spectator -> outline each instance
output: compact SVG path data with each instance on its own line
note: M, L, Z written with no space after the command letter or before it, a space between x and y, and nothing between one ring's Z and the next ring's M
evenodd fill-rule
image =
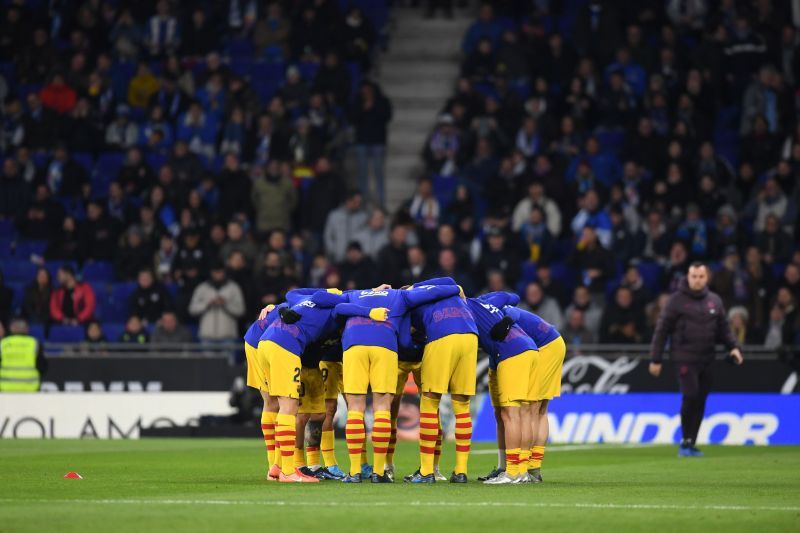
M407 251L408 231L407 227L401 224L395 224L391 229L389 237L389 243L382 248L378 255L378 270L381 272L385 282L396 287L402 285L402 272L408 267L407 258Z
M633 293L629 288L624 286L616 289L614 300L604 311L600 327L600 342L621 344L640 343L644 341L644 329L645 325L643 309L638 308L635 304Z
M573 348L584 344L595 344L597 341L597 336L586 325L584 312L576 308L567 312L566 325L560 331L566 343Z
M8 326L12 314L13 298L13 292L9 287L5 286L4 276L2 271L0 271L0 323L4 326Z
M84 187L88 185L89 180L85 169L70 156L66 145L61 144L56 147L53 158L49 163L46 170L45 180L49 188L54 194L63 198L81 196L84 192Z
M442 248L438 253L438 268L433 277L449 277L455 280L462 288L466 294L473 294L475 290L473 282L470 276L463 271L459 269L459 264L454 250L450 248Z
M130 344L147 344L149 340L148 335L144 328L144 325L139 317L135 315L131 315L126 321L124 330L119 339L119 342Z
M567 262L578 271L579 280L583 285L587 286L594 297L599 297L605 289L605 284L613 273L613 255L598 242L598 234L593 227L585 226L580 234L580 238L575 249L569 257Z
M127 102L133 109L141 109L146 107L153 95L157 93L159 89L159 80L154 76L145 62L140 62L138 66L136 75L132 78L128 87Z
M130 297L129 306L130 314L139 317L145 325L154 324L170 304L170 298L163 286L154 279L153 272L147 268L139 272L137 278L137 288Z
M728 309L728 318L734 339L741 345L750 344L759 344L762 337L749 324L749 313L745 307L741 306L735 306Z
M358 233L367 223L368 217L362 206L362 193L351 191L347 196L343 204L331 212L325 224L324 237L324 244L326 252L334 262L340 262L344 260L346 248L356 237Z
M73 88L66 84L63 74L56 72L53 76L49 84L45 85L40 94L41 102L44 107L51 110L60 115L64 115L68 113L75 107L77 100L77 93Z
M358 242L354 241L348 245L344 261L338 267L343 287L349 290L353 290L361 288L370 288L378 285L380 281L376 275L377 271L375 264L369 256L364 253L361 246Z
M567 316L574 310L579 310L583 312L584 322L587 328L596 338L599 332L600 324L603 312L603 308L601 304L592 300L591 294L587 286L579 285L574 289L572 299L565 312Z
M246 262L252 264L256 258L257 252L256 246L244 232L240 223L236 221L231 221L227 227L227 239L220 250L220 259L225 262L231 254L238 251L244 255Z
M105 344L108 340L99 321L95 320L91 320L86 324L84 338L84 342L91 345Z
M263 262L263 267L259 276L256 281L256 292L260 305L277 304L283 299L290 282L283 267L280 254L276 250L271 250L265 254Z
M487 232L487 236L479 251L479 258L475 267L477 281L483 280L489 270L497 270L503 273L504 279L512 285L516 283L520 272L520 261L517 241L509 244L506 236L500 228L490 228Z
M156 58L160 58L167 54L175 52L179 48L181 38L180 27L177 18L170 13L170 3L166 0L161 0L156 3L156 14L148 19L144 37L144 43L151 57Z
M273 62L278 62L288 58L288 40L291 30L289 22L284 17L281 5L277 2L272 2L267 7L266 16L257 20L253 29L253 43L257 56L265 58Z
M530 212L534 207L538 207L543 211L545 223L550 234L555 237L561 236L561 212L556 202L546 196L544 187L542 183L538 181L532 181L527 190L528 195L517 203L512 216L512 231L518 231L529 220Z
M559 330L564 326L564 316L557 301L553 298L545 295L539 283L535 281L526 284L523 298L520 307L536 314Z
M588 189L579 200L578 204L580 209L578 213L573 219L571 223L571 228L575 236L581 235L583 230L588 227L592 229L602 247L606 249L610 249L612 244L612 226L611 221L607 213L601 208L599 194L593 189Z
M30 188L19 171L17 163L12 157L3 161L3 172L0 178L0 219L14 219L22 213L27 206L30 198Z
M432 267L428 265L426 254L419 246L413 246L408 248L407 255L407 261L408 267L402 272L403 284L412 285L419 282L433 277L434 271Z
M465 54L469 54L475 49L482 38L486 38L494 45L499 44L502 35L503 29L501 22L496 19L493 7L490 2L484 2L480 7L478 19L470 25L465 35L462 45L462 50Z
M198 334L199 338L204 341L231 340L239 337L237 321L245 312L245 305L244 298L238 285L228 279L223 264L216 263L211 266L209 279L199 284L193 293L189 307L189 312L192 316L199 317L200 322Z
M408 206L409 215L419 228L424 232L434 232L438 226L441 212L439 203L433 192L433 185L431 181L427 179L423 179L418 183L416 194L412 197Z
M361 230L356 233L355 241L359 243L364 253L373 260L377 260L378 255L380 251L389 241L389 228L384 211L380 208L374 208L371 213L366 226Z
M151 336L150 341L151 344L180 344L193 342L191 331L179 322L177 315L173 310L165 310L162 314Z
M29 284L25 288L22 307L22 314L30 323L44 324L48 323L50 317L49 312L49 307L52 288L51 279L48 269L40 267L37 271L35 279Z
M290 215L297 202L297 194L289 177L281 174L279 161L271 160L268 164L265 175L253 181L252 192L252 203L255 214L255 226L258 232L262 234L274 229L288 230L290 225Z
M763 231L758 232L755 237L755 241L762 254L764 260L768 265L785 263L789 260L792 249L791 237L785 232L777 215L770 213L766 217Z
M392 116L392 107L390 102L383 94L378 86L371 82L366 81L361 84L358 96L352 106L350 112L350 119L355 129L355 144L354 148L358 164L358 181L361 192L366 198L370 198L369 169L371 164L376 184L376 200L379 206L383 206L385 202L385 194L384 169L387 138L387 128Z
M114 121L109 124L105 130L105 142L108 147L112 149L127 149L137 145L139 138L139 129L136 123L130 121L130 108L124 104L119 104L116 108L116 113Z
M88 261L112 261L117 247L117 239L116 228L104 211L99 201L88 201L87 206L87 217L80 232L81 242L81 259Z
M50 321L57 324L74 325L85 324L93 317L96 303L94 291L91 286L76 279L73 268L68 265L62 265L58 270L57 274L58 288L52 291L50 299Z

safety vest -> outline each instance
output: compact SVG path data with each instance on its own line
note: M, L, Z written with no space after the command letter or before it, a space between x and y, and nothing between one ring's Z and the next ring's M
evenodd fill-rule
M35 392L39 390L40 382L40 376L36 366L38 346L37 341L34 337L23 335L11 335L0 340L0 392Z

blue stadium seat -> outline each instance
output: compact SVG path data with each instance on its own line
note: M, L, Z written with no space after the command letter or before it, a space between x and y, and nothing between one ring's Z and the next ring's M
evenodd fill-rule
M120 338L125 330L125 324L117 322L105 322L105 320L102 324L102 329L104 334L106 338L109 342L119 342Z
M146 162L157 175L159 169L167 162L167 158L164 154L157 152L147 152L144 158Z
M620 154L625 140L625 131L621 129L600 129L595 131L595 135L597 138L602 151L606 153L616 154Z
M57 274L58 269L63 265L69 265L73 268L76 273L79 272L75 263L70 261L51 260L53 261L45 261L45 267L51 275L51 279L56 280Z
M44 342L46 338L45 333L45 329L43 325L35 323L31 323L28 328L29 334L35 338L40 342Z
M249 58L253 56L254 52L253 46L249 39L232 39L227 46L227 51L230 56L238 59L245 58Z
M4 237L0 232L0 258L6 258L12 255L12 241L10 237Z
M72 153L72 159L78 163L86 170L87 174L91 175L94 169L95 162L94 157L91 153L80 152Z
M137 286L135 282L120 282L111 285L111 293L106 306L103 309L103 319L115 322L123 322L127 319L129 311L129 301L132 294L135 290Z
M121 152L111 152L107 153L104 153L99 156L94 169L94 179L97 180L99 178L107 182L116 178L123 164L125 155Z
M8 238L12 237L14 233L14 221L10 219L0 220L0 236Z
M20 240L16 242L15 257L20 260L29 260L32 255L42 256L44 253L47 246L47 241L29 240Z
M12 290L13 294L11 313L14 315L18 314L22 306L24 297L24 290L27 282L9 282L5 285Z
M444 211L448 206L454 197L456 189L460 181L458 177L454 176L445 176L437 175L433 177L433 189L436 197L440 204L441 209Z
M20 282L27 283L34 279L38 267L36 264L26 260L3 260L0 264L0 268L3 272L6 281L11 282Z
M98 261L96 262L87 263L83 268L82 273L83 281L90 282L108 282L113 281L114 275L113 263L105 261Z
M80 326L64 325L53 325L50 329L48 337L49 341L57 343L64 343L79 342L83 340L85 336L85 332L84 327Z
M643 282L645 286L651 294L657 294L660 286L660 282L663 272L662 266L655 262L644 261L638 264L638 269Z

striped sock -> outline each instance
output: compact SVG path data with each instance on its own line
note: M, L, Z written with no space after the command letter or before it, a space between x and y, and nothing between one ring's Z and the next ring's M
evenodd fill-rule
M305 460L304 451L302 447L299 448L295 446L293 455L294 465L295 468L300 468L306 466Z
M364 444L362 445L360 457L360 464L368 464L368 459L366 445L366 429L364 428L365 437L364 438Z
M280 462L281 470L284 475L291 475L294 471L294 452L296 415L281 414L279 413L276 418L276 441L278 449L280 452Z
M470 451L472 434L472 423L470 411L470 404L469 400L464 402L453 400L452 403L455 416L456 461L454 471L456 473L467 473L468 461Z
M333 429L328 431L322 431L321 440L321 450L324 462L326 467L329 467L337 465L337 460L335 454L334 444L335 442L334 433Z
M390 438L386 458L386 464L391 466L394 462L394 456L397 438L397 427L396 429L397 419L392 419Z
M513 478L518 476L519 472L519 462L520 448L515 448L513 449L507 449L506 454L506 471L508 475Z
M275 424L277 413L268 411L262 411L261 420L261 428L267 452L268 468L277 463L276 458Z
M439 399L430 398L424 395L420 399L420 463L420 473L423 475L429 475L433 473L434 461L436 450L436 444L440 430L438 414Z
M519 456L519 473L522 474L526 473L528 468L529 462L531 455L531 450L527 448L521 448Z
M360 473L361 460L366 438L364 420L364 414L357 411L348 411L345 430L346 436L346 440L350 462L350 475L356 475Z
M374 416L375 416L372 437L374 463L373 468L373 472L382 476L384 472L389 443L391 436L391 416L389 411L375 411Z
M534 446L531 448L531 452L529 464L529 468L541 468L542 463L545 450L545 446Z
M440 420L439 421L439 425L435 447L434 452L434 461L433 459L434 468L438 468L440 461L441 453L443 437L443 433Z
M306 446L307 465L313 469L320 467L320 448L317 446Z

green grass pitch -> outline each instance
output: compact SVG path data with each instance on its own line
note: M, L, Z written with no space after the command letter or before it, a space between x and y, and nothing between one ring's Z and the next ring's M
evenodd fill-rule
M800 447L705 447L705 459L677 459L675 447L554 446L547 449L542 485L486 486L473 481L466 485L346 485L329 481L318 485L282 484L265 481L265 455L260 440L221 440L158 439L133 441L94 441L0 440L0 532L137 531L310 531L333 532L374 531L533 532L550 531L800 531ZM469 461L472 479L490 469L497 458L489 446L482 445ZM395 458L399 475L411 472L418 465L415 443L401 443ZM443 473L452 466L453 444L445 446L442 464ZM61 478L69 470L83 474L82 481ZM337 443L339 457L344 459L344 442Z

